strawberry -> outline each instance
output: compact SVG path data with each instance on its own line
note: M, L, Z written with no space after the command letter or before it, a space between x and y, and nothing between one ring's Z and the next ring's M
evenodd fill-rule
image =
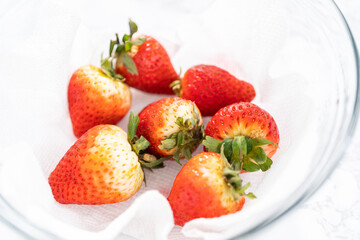
M154 168L162 166L163 159L154 159L154 157L148 154L144 154L144 150L148 147L149 143L146 139L142 137L138 138L135 134L137 125L139 121L138 117L131 114L129 126L129 136L119 127L112 125L98 125L92 128L79 138L67 152L50 175L48 180L55 200L64 204L104 204L120 202L126 200L135 194L141 186L144 178L142 167L149 168Z
M173 92L169 85L179 77L177 73L176 73L168 55L163 46L153 37L144 35L133 38L133 34L137 31L137 25L130 20L129 22L130 30L130 34L125 34L121 42L117 34L115 40L110 41L110 47L109 56L104 65L108 65L106 68L110 75L124 80L130 86L147 92L165 94L172 94ZM114 59L116 63L114 68L112 63Z
M206 152L202 152L192 158L186 163L178 174L175 179L168 199L174 214L175 224L182 226L187 222L196 218L209 218L218 217L227 214L233 213L241 210L245 202L245 197L255 198L255 195L251 193L246 194L245 190L249 187L249 183L243 186L239 171L234 170L227 161L226 158L218 153Z
M75 136L79 137L89 129L100 124L115 124L123 118L129 110L131 103L131 94L128 86L104 74L100 68L90 65L89 65L78 68L73 74L68 85L68 98L69 110Z
M210 120L205 130L206 138L203 143L208 151L215 152L220 152L221 145L224 145L224 151L226 156L236 170L244 170L250 172L261 170L265 171L269 169L272 163L271 157L275 154L279 143L279 131L274 119L270 114L256 105L251 103L242 102L227 106L218 111Z
M192 101L183 99L178 97L170 97L168 98L164 98L149 105L142 110L139 115L140 122L137 131L137 136L144 136L150 143L149 151L156 156L161 157L173 156L174 159L178 161L182 157L191 158L191 153L197 148L203 137L203 127L201 115L196 105Z
M175 93L181 97L195 102L204 116L212 116L221 108L236 102L249 102L253 100L256 94L253 86L249 83L238 79L225 70L212 65L197 65L187 70L181 80L175 81L171 84Z

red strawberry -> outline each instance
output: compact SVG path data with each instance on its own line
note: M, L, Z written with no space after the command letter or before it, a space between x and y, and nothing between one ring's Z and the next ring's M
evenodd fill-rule
M149 36L141 36L147 40L140 46L135 45L132 47L130 55L136 66L139 74L131 74L127 69L121 60L117 62L116 72L124 76L126 80L124 81L130 86L148 92L166 94L172 94L173 92L169 85L180 77L177 74L164 47L155 39Z
M112 125L99 125L92 128L82 135L67 152L50 175L48 180L53 194L56 201L65 204L104 204L120 202L126 200L135 194L141 186L144 178L142 167L150 168L161 167L163 159L153 159L153 156L143 153L149 144L144 137L137 138L135 135L138 118L131 114L129 126L129 136L119 127ZM146 161L146 159L150 159L155 161Z
M222 158L220 154L209 152L202 152L189 160L183 167L174 181L168 200L172 208L175 220L175 224L182 226L187 222L196 218L209 218L218 217L227 214L233 213L241 210L245 202L245 196L251 198L256 197L251 193L245 195L245 190L249 187L250 183L242 187L242 181L239 175L239 171L233 170L225 159Z
M192 101L183 99L178 97L171 97L167 98L164 98L149 105L142 110L139 115L140 121L137 131L137 136L144 136L151 144L149 148L149 151L156 156L165 157L174 155L174 159L178 161L180 157L191 158L191 152L195 150L203 138L203 129L202 118L197 107Z
M79 137L89 129L100 124L115 124L123 118L129 110L131 103L131 94L128 86L104 74L100 68L91 65L87 65L76 70L71 77L68 87L68 96L69 110L75 136Z
M221 108L233 103L242 101L249 102L253 100L256 94L253 86L249 83L238 79L223 69L210 65L197 65L187 70L180 82L176 81L171 84L174 90L180 97L194 101L197 105L204 116L209 116L213 115Z
M137 30L136 24L130 20L129 22L130 30L130 35L124 35L121 42L117 35L116 40L110 42L110 56L108 60L116 59L116 64L115 68L110 63L108 69L109 73L120 78L124 78L126 83L130 86L147 92L166 94L172 94L173 92L169 85L180 77L176 73L168 55L165 49L157 40L150 36L140 36L136 38L131 37Z
M226 158L231 159L232 164L237 170L242 169L246 171L256 171L260 169L264 171L268 170L272 163L271 157L275 154L279 143L279 133L278 128L272 116L264 110L260 108L256 105L251 103L242 102L230 105L225 107L220 110L212 117L207 126L205 132L207 136L203 143L206 147L208 151L215 152L220 152L221 145L224 145Z

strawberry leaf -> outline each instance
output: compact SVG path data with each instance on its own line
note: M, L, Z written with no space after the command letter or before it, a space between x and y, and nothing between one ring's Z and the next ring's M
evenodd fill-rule
M271 166L273 162L268 156L267 159L265 163L261 165L260 166L260 167L263 172L268 170Z
M241 163L242 157L241 153L243 148L247 149L246 148L246 141L245 141L243 135L242 137L238 137L238 136L233 139L231 147L232 148L231 153L232 151L231 162L231 163L234 169L236 170L240 170L241 168ZM245 146L242 146L244 143L245 142Z
M130 42L126 42L125 45L125 50L126 52L130 51L133 44Z
M134 33L136 33L138 30L138 28L136 24L130 19L129 20L130 35L130 39L132 37Z
M134 45L142 45L146 40L146 38L144 37L139 37L134 40L130 42Z
M243 186L238 190L241 195L246 197L250 199L255 199L256 197L252 192L248 193L245 193L246 190L250 187L250 183L248 182L247 184Z
M253 149L253 139L248 137L245 137L247 146L247 154L251 152Z
M133 145L132 144L133 149L137 155L139 155L141 151L145 150L146 149L150 146L150 142L145 138L142 135L138 140L137 139Z
M160 158L150 162L150 161L143 160L139 160L140 163L142 167L147 168L150 170L153 169L163 168L164 166L163 162L168 160L172 158L170 157L162 157L164 158Z
M205 136L205 138L202 142L202 143L205 147L207 151L212 152L220 153L220 149L222 142L222 141L216 139L209 136Z
M182 166L182 164L180 162L180 154L179 156L180 152L178 151L177 150L173 156L174 160L180 165Z
M109 77L114 79L115 80L122 80L124 79L122 75L118 74L115 73L113 69L112 62L112 58L109 57L105 58L104 59L101 55L101 69L104 74Z
M267 139L253 139L253 145L254 147L259 146L266 145L270 144L276 146L278 148L280 147L275 143Z
M248 148L246 138L245 136L237 136L233 139L236 140L237 140L239 145L240 149L242 155L247 155L248 153Z
M187 145L184 149L184 155L187 160L190 160L192 157L191 151Z
M115 52L120 54L124 49L124 45L118 45L115 51Z
M120 74L114 74L115 79L118 80L124 80L124 77Z
M243 170L247 171L248 172L254 172L260 170L260 166L257 164L251 161L252 160L248 157L244 157L243 162L243 167L242 165Z
M228 169L232 169L229 167L231 166L224 152L224 144L221 144L220 151L221 157L225 162L226 165ZM227 172L226 174L228 174Z
M179 131L181 132L178 132L176 140L176 145L181 146L183 142L184 136L183 132Z
M251 199L256 199L257 198L256 195L255 195L251 192L247 193L244 193L243 196L248 198Z
M130 56L125 52L121 52L120 55L121 61L129 72L131 74L133 74L138 75L138 71L136 66L134 62Z
M176 124L181 128L184 128L185 126L184 121L182 117L178 117L176 120Z
M126 34L124 34L122 39L123 43L125 43L130 39L130 35Z
M112 56L112 54L115 44L116 46L116 41L112 40L110 42L109 52L109 56Z
M260 165L265 163L267 159L267 157L265 151L260 147L258 147L254 149L253 150L248 156L249 158L253 159L256 163Z
M159 148L162 149L166 150L170 150L176 147L177 143L176 139L171 138L167 138L163 140L161 140L161 145L159 145Z
M224 153L227 159L232 159L233 150L232 149L232 143L233 139L225 139L222 143L222 144L224 147Z
M137 128L140 120L137 114L135 116L132 111L130 114L128 126L128 141L131 143L135 137L136 135Z
M244 193L250 186L250 183L248 183L242 186L238 189L240 193Z

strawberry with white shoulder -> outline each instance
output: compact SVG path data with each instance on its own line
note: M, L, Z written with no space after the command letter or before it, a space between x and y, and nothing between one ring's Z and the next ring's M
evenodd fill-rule
M112 125L99 125L92 128L79 138L67 152L50 175L48 180L55 200L64 204L107 204L125 201L135 194L140 188L144 179L144 173L142 168L158 168L163 166L164 159L157 159L145 151L150 143L143 137L136 136L136 128L139 121L138 117L131 114L128 129L129 134L127 134L119 127Z

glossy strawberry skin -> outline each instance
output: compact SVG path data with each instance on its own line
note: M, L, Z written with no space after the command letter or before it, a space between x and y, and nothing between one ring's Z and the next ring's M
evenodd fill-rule
M254 87L249 83L238 79L226 71L213 65L197 65L187 70L184 76L181 80L181 89L180 96L195 102L204 116L212 116L221 108L233 103L240 102L249 102L253 100L256 95Z
M125 116L129 109L131 104L131 93L128 87L123 83L115 80L107 76L98 68L91 65L87 65L76 70L71 77L68 87L68 97L69 111L75 136L79 138L83 134L89 129L100 124L115 124L121 120Z
M235 199L230 190L229 186L224 179L223 174L225 164L220 155L221 154L209 152L202 152L191 159L186 163L178 174L174 181L168 200L172 208L175 220L175 224L182 226L187 222L196 218L212 218L236 212L241 210L245 202L245 198L242 197Z
M137 130L137 136L144 136L151 144L148 149L153 155L160 157L164 157L168 156L173 155L176 149L169 151L159 148L160 142L171 134L179 130L179 127L175 124L177 117L182 117L185 119L194 117L194 106L196 107L192 101L184 99L177 97L170 97L168 98L164 98L160 100L150 104L146 107L139 113L139 117L140 121Z
M137 155L131 151L131 147L127 140L127 135L121 128L111 125L99 125L94 127L81 136L67 152L50 175L48 180L55 200L63 204L106 204L124 201L134 195L142 185L143 177L143 172L139 163Z
M205 129L205 134L219 140L223 140L227 138L232 138L236 136L247 136L253 138L265 138L277 144L279 144L280 139L277 125L273 117L269 113L252 103L244 102L232 104L221 109L211 118ZM262 146L270 159L275 154L277 147L273 145Z
M129 73L123 64L119 64L116 68L116 72L120 74L126 78L125 82L130 86L146 92L164 94L173 94L172 90L169 86L172 82L179 79L179 77L175 70L165 49L157 40L150 36L143 36L147 40L141 45L136 47L136 54L132 58L136 66L138 71L138 75Z

